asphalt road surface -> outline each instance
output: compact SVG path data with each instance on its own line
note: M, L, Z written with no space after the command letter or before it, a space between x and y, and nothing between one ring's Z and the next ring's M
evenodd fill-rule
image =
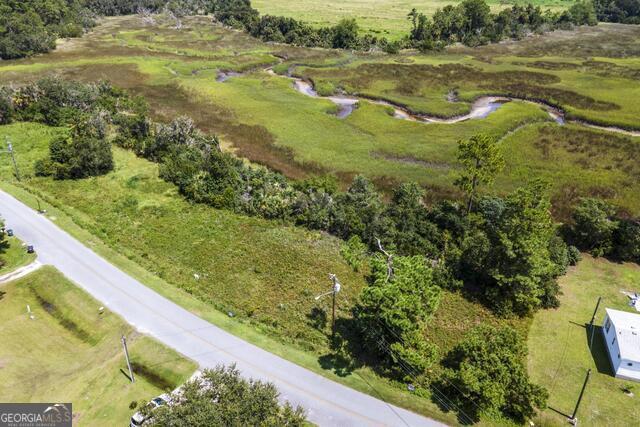
M34 245L40 262L54 266L66 276L114 312L120 315L138 330L154 337L166 345L197 362L203 368L235 363L244 376L275 383L281 394L281 398L302 406L307 410L309 420L322 426L359 426L378 425L401 426L439 426L443 424L389 404L370 396L334 382L242 340L230 334L193 314L155 292L121 271L65 232L51 221L4 192L0 191L0 214L7 224L23 242Z

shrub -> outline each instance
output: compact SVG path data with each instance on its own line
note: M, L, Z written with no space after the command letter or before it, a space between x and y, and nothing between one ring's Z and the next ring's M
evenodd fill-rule
M341 244L340 253L347 263L353 270L357 272L360 268L362 264L365 259L367 251L367 247L362 241L359 236L352 236L349 240Z
M619 226L615 231L613 236L614 242L614 256L624 261L630 261L640 263L640 221L631 219L619 220Z
M147 423L151 426L188 425L230 426L239 425L270 426L305 426L305 411L299 407L293 408L289 403L279 404L279 393L273 384L259 381L243 379L235 366L227 367L220 366L213 369L205 369L201 377L189 381L181 388L181 393L172 395L172 404L162 406L154 410L151 420Z
M112 170L114 165L110 143L104 139L99 139L89 136L75 135L71 137L65 135L51 141L49 158L37 162L35 166L36 175L52 176L56 179L78 179L106 174Z
M582 198L574 209L572 215L573 224L570 229L570 236L575 245L580 248L589 251L595 256L603 256L611 253L614 245L613 236L618 224L613 218L615 214L615 208L603 200L590 198Z
M568 255L569 265L574 266L578 264L581 261L582 257L580 252L579 249L572 245L568 245Z
M479 326L472 330L447 356L445 360L446 368L439 381L435 384L438 389L442 390L461 408L476 418L482 413L493 414L504 414L521 422L534 415L536 408L545 409L548 394L545 389L530 382L524 362L526 358L526 346L515 330L509 327L498 329L488 326Z

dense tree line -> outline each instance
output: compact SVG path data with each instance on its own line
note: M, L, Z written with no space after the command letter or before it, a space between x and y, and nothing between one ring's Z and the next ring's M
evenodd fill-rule
M264 41L293 44L299 46L367 50L375 48L393 53L403 48L415 47L425 50L437 49L452 43L459 42L472 46L499 41L505 38L520 38L531 32L541 32L578 25L593 25L597 23L595 10L591 0L580 1L564 12L552 13L530 4L524 6L516 5L497 14L492 14L485 0L466 0L455 6L450 5L438 10L431 19L414 9L408 15L413 25L408 35L399 41L390 41L383 37L360 35L358 25L354 19L345 19L333 26L316 28L302 21L282 16L262 15L252 7L250 0L138 0L134 1L112 0L86 0L90 9L98 13L110 15L129 14L141 9L156 12L164 9L177 10L183 15L197 13L210 13L222 24L242 30Z
M640 0L593 0L598 20L605 22L614 22L630 24L640 24Z
M252 380L245 380L234 366L226 367L220 366L214 369L205 369L201 376L189 381L182 387L180 393L171 394L171 404L162 406L152 411L146 408L152 418L144 425L155 426L238 426L245 425L271 427L296 427L306 425L306 418L303 408L293 407L288 403L281 405L278 400L279 393L273 384Z
M83 0L0 0L0 59L12 59L50 51L55 47L55 40L60 37L78 37L88 28L94 25L93 13L83 5Z
M343 20L335 26L331 27L314 28L303 22L290 18L268 15L260 16L257 10L253 9L249 0L214 0L211 11L219 22L237 28L241 28L254 36L266 41L282 42L297 45L366 50L373 48L380 48L391 53L406 47L415 47L425 50L437 49L452 43L459 42L472 46L500 41L505 38L520 38L531 32L541 32L578 25L595 25L597 21L594 7L590 0L584 0L573 5L568 11L556 13L544 12L531 4L524 6L516 5L493 15L485 0L466 0L455 6L449 5L437 10L432 19L414 9L407 15L412 23L411 32L403 39L392 43L386 39L366 35L360 37L356 20Z
M202 134L188 118L179 118L168 124L150 125L143 111L138 116L131 114L121 124L117 142L141 156L160 163L160 174L162 178L175 184L183 195L192 201L251 215L293 223L312 229L324 230L346 240L356 236L370 249L377 250L380 244L390 248L400 256L421 256L440 263L444 267L436 273L441 286L456 287L460 283L477 285L488 302L505 313L527 314L543 307L556 306L558 289L556 278L564 272L571 259L569 249L559 237L551 217L549 197L539 182L518 190L505 198L482 198L474 204L461 205L455 202L443 202L429 208L425 204L425 191L416 184L406 183L396 187L388 204L368 179L358 175L345 191L338 191L335 178L326 177L291 183L281 175L262 167L249 166L231 154L219 151L217 139ZM479 135L470 142L461 141L461 158L468 158L468 166L460 180L462 188L469 188L470 200L475 199L476 186L490 181L503 161L486 158L495 155L496 141Z
M640 219L636 218L624 217L618 214L616 208L603 200L591 198L582 198L573 209L571 221L565 227L566 238L581 249L589 252L595 256L606 256L619 260L640 263Z
M543 12L541 8L532 4L522 5L515 5L496 14L492 13L485 0L465 0L456 5L449 5L437 10L431 19L414 9L409 13L408 17L412 23L412 28L407 41L408 45L424 50L429 50L442 47L448 44L459 42L469 46L476 46L509 38L519 39L530 33L540 33L559 28L567 28L573 25L596 25L597 21L593 3L589 0L579 1L566 11L554 13L547 11Z

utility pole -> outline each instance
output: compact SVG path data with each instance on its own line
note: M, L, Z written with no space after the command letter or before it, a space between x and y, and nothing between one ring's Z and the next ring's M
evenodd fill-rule
M577 402L572 415L568 420L572 425L576 426L578 422L576 416L581 402L588 382L590 378L591 370L590 368L587 372L587 374L582 388Z
M336 295L340 290L341 286L335 274L330 274L329 276L332 281L332 337L332 341L335 337L335 321L336 301Z
M593 326L598 309L602 299L602 297L599 297L598 300L596 307L592 316L592 318L589 325L590 329L590 337L589 348L592 348L594 333L594 328Z
M13 164L15 170L15 174L18 181L21 181L21 179L17 163L16 161L14 152L12 144L10 141L8 136L6 136L7 149L6 152L8 152L11 156Z
M335 316L336 310L336 296L339 291L340 293L341 286L335 274L330 273L329 277L332 282L332 290L328 292L318 295L314 299L317 301L321 299L321 298L330 294L332 295L332 341L335 337L335 322L336 314Z
M124 336L123 334L121 339L125 355L130 377L131 382L133 383L135 382L133 373L129 357L125 334Z
M595 319L598 309L602 299L602 297L599 297L598 300L596 307L593 314L592 318L590 322L590 326L593 326L593 323Z

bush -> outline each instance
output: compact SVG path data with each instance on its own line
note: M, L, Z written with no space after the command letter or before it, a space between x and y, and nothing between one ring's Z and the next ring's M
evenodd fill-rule
M477 419L481 413L492 414L503 414L521 422L534 415L536 408L545 409L548 394L545 389L530 382L524 362L526 358L526 346L515 330L509 327L498 329L488 326L479 326L472 330L447 356L445 360L446 369L435 386L442 391L463 410Z
M568 257L569 265L574 266L578 264L581 261L582 257L580 252L579 249L572 245L568 245Z
M35 166L35 174L41 176L52 176L56 179L79 179L94 176L104 175L112 170L114 166L110 143L104 139L99 139L89 136L75 135L71 137L65 136L55 139L51 142L49 158L38 161Z
M614 256L623 261L630 261L640 263L640 221L631 219L619 220L619 226L615 231L613 236L614 242Z
M603 256L611 253L614 245L613 236L615 231L618 226L618 222L614 220L615 208L603 200L590 198L582 198L574 209L572 215L572 219L573 223L570 229L570 237L574 244L578 247L589 252L595 256Z
M289 403L279 404L279 393L273 384L259 381L243 379L235 366L227 367L220 366L214 369L205 369L200 377L189 381L182 387L181 394L172 394L172 404L159 407L153 411L151 420L147 423L151 426L187 425L200 426L233 426L238 425L267 426L302 426L306 423L304 411L301 407L293 408Z
M366 257L367 250L367 246L363 243L359 236L352 236L348 241L341 244L340 252L342 256L350 267L357 273Z
M12 92L6 88L0 88L0 125L8 124L11 123L14 117L14 111L12 99Z

